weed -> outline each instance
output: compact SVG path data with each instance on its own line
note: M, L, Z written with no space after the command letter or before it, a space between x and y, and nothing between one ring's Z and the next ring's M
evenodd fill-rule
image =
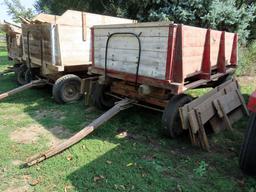
M201 177L204 176L207 170L207 168L208 164L204 161L203 160L199 162L199 166L198 167L194 169L194 171L196 175Z

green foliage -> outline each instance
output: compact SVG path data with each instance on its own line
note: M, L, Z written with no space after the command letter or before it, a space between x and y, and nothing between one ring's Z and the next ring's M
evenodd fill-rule
M177 23L182 23L196 26L205 27L209 27L214 29L223 30L231 32L235 32L239 33L240 41L241 44L245 44L247 39L250 34L250 23L254 20L255 16L256 7L253 5L249 5L243 4L237 8L235 0L227 0L223 1L219 0L210 1L202 0L189 0L187 1L181 1L177 4L168 3L165 7L152 11L149 16L149 20L172 20Z
M33 18L34 14L32 9L30 8L26 9L21 3L20 0L4 0L4 2L8 9L8 14L12 16L13 21L19 23L21 22L20 17L24 18L29 19Z
M198 167L194 169L195 174L198 176L203 177L201 176L205 175L208 165L205 161L200 161L199 166Z
M202 17L203 22L208 26L216 29L239 33L240 43L242 44L246 44L246 41L250 34L250 29L249 31L250 22L254 21L255 15L254 15L256 8L253 4L248 6L244 4L238 8L236 8L236 6L235 1L231 0L222 1L218 0L214 0L209 8L209 13Z
M72 9L116 16L127 17L127 18L136 19L140 21L172 21L179 23L202 27L206 27L233 32L238 32L239 34L241 44L245 44L248 37L252 38L253 34L250 35L251 30L256 37L256 29L255 24L253 24L256 9L252 1L236 0L168 0L142 0L138 1L134 0L108 0L104 1L100 0L90 0L86 1L80 0L37 0L36 4L36 8L38 11L42 11L54 14L61 14L68 9Z
M88 1L80 0L37 0L36 4L35 2L35 7L38 12L44 12L52 14L60 15L66 11L67 9L71 9L81 11L86 11L90 12L99 13L111 12L112 0L100 1L102 0L86 0Z
M245 47L240 48L239 52L240 52L239 61L238 70L237 68L236 73L238 76L247 75L251 75L251 76L255 75L256 69L256 42L254 41L245 48Z

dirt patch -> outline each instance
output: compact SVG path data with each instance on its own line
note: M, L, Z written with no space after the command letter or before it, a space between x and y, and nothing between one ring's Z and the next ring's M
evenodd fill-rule
M53 127L53 128L49 130L51 134L48 138L49 138L50 142L51 147L52 146L55 145L68 138L72 136L72 135L68 130L64 128L59 126L57 126Z
M1 119L11 121L15 120L13 121L17 121L17 119L23 119L27 117L26 115L20 114L12 114L14 115L6 114L8 115L3 115L2 114Z
M18 166L23 164L24 163L20 160L13 160L12 163L13 165Z
M29 175L22 175L24 176L19 176L10 180L9 180L5 182L4 182L6 186L4 190L2 191L5 192L28 192L30 189L29 181L31 178L31 176Z
M252 76L242 76L240 77L236 77L236 78L241 86L247 86L248 84L252 84L253 85L254 83L254 86L256 82L256 78Z
M44 126L36 125L32 125L32 126L21 128L19 128L11 133L10 135L10 139L15 142L21 144L31 144L35 143L41 138L47 138L48 141L49 139L49 144L50 146L58 143L65 139L69 138L72 134L68 130L63 127L59 126L56 126L48 130L43 127Z
M16 187L10 187L3 191L4 192L28 192L29 190L29 186L18 186Z
M40 110L36 111L36 115L35 118L38 119L50 118L49 117L56 119L60 119L61 120L65 118L64 113L61 111L52 109L50 110Z
M19 128L11 133L10 135L10 139L15 142L17 143L24 144L31 144L36 142L44 133L45 132L43 126L33 125L25 128Z

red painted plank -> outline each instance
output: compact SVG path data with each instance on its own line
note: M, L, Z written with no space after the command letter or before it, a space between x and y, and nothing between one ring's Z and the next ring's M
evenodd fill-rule
M170 25L169 29L168 44L167 54L166 69L166 80L170 80L171 78L172 69L173 57L174 50L175 44L175 39L177 26L175 25Z
M184 82L183 71L183 36L183 25L178 25L176 35L174 57L172 67L172 74L171 72L172 77L171 81L177 83L182 83Z
M235 34L234 37L233 44L232 48L231 59L230 61L231 65L237 65L238 55L237 56L238 50L238 34Z
M225 52L225 33L223 30L221 37L219 52L218 58L217 69L219 73L224 73L226 72L225 59L226 61Z
M203 56L203 59L201 67L201 78L204 79L210 79L211 73L211 59L210 55L211 51L211 30L209 29L208 28L205 40L205 44Z

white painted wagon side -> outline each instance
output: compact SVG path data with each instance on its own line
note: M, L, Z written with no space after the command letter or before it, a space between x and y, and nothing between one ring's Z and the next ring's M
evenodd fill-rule
M34 50L29 50L36 53L31 55L31 61L34 67L40 67L42 75L52 74L65 71L68 68L75 70L84 70L85 67L91 64L91 58L90 54L91 50L91 34L90 29L93 25L106 24L134 23L133 20L107 16L76 11L68 10L62 15L56 18L50 16L48 22L35 22L35 24L27 24L23 25L24 51L24 57L28 59L28 51L27 34L31 28L31 32L28 43L37 45ZM45 35L38 35L39 32ZM41 49L41 43L43 44Z
M169 27L170 23L163 22L151 23L143 23L124 25L94 26L94 57L95 67L101 68L105 68L105 58L106 42L109 34L116 33L130 32L138 35L141 42L141 55L139 71L139 75L151 77L164 80L166 71L166 63L168 47L168 43ZM118 35L115 35L110 39L108 49L107 69L128 73L131 74L136 74L136 70L137 66L139 51L139 46L138 41L135 36L128 34L122 34Z

